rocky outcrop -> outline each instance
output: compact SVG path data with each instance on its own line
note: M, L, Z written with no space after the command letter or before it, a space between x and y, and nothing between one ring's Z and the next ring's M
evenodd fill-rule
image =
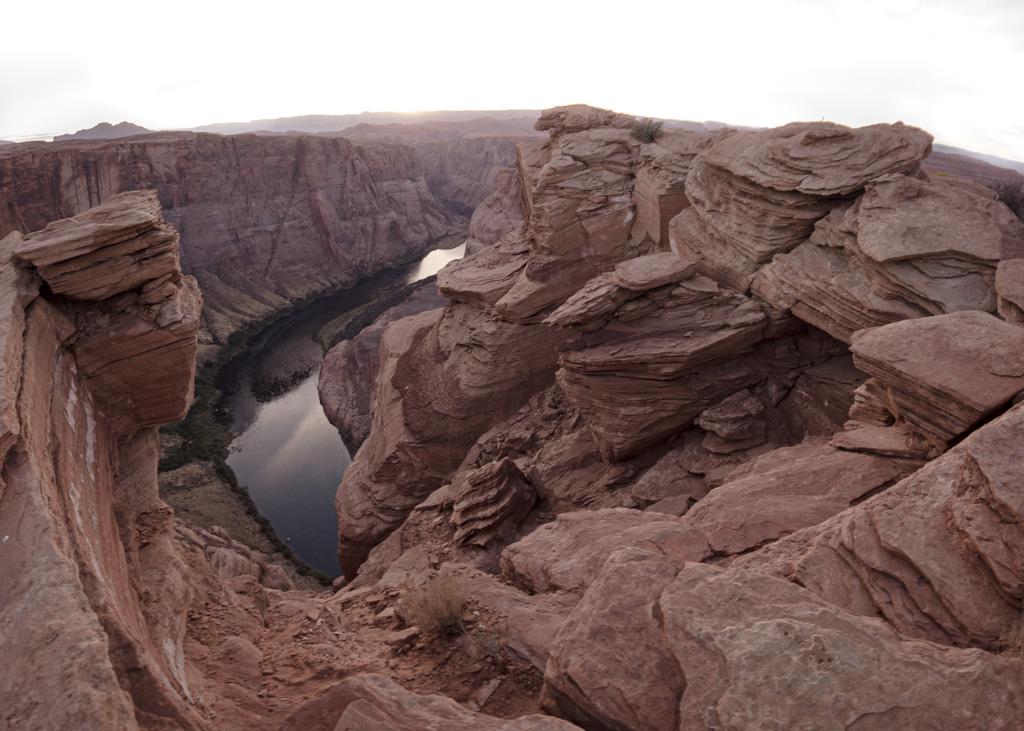
M0 670L0 698L5 724L14 727L138 728L143 727L201 728L183 661L185 612L190 596L183 565L173 546L170 512L157 497L156 466L159 452L156 425L181 418L190 404L201 299L194 281L177 268L177 234L162 222L155 194L140 192L115 196L104 206L32 234L13 233L0 242L0 275L3 279L0 458L4 474L0 486L0 620L5 628L0 644L8 660Z
M555 337L545 329L494 320L482 311L464 304L451 304L444 311L434 310L398 321L386 331L381 343L381 364L373 399L375 407L371 434L348 469L335 499L339 518L339 557L344 574L352 576L371 548L393 531L415 505L441 484L441 479L458 466L477 436L516 411L529 395L551 383ZM434 385L427 391L411 386L428 382Z
M795 123L764 132L748 131L721 134L720 139L695 160L686 183L686 193L693 206L672 222L672 249L698 261L703 274L745 292L755 271L777 254L787 252L809 236L816 221L825 216L841 199L855 194L871 180L887 173L914 173L930 149L931 137L926 132L902 125L876 125L855 129L827 123Z
M82 212L125 190L156 189L166 220L180 232L182 270L199 278L207 304L205 322L212 336L221 342L243 322L265 316L301 297L354 280L422 251L448 231L451 217L428 188L416 153L408 147L378 145L360 146L340 138L164 133L130 140L18 145L0 155L0 196L8 203L0 213L0 237L13 230L34 231L53 221Z
M491 247L450 266L438 276L439 292L450 300L442 320L405 321L390 329L396 360L416 358L418 382L407 365L379 375L374 428L366 444L381 451L371 480L362 453L338 493L343 552L367 543L389 521L399 527L372 551L351 592L376 592L422 580L434 571L470 580L467 565L494 572L494 549L502 546L500 591L473 577L482 608L498 613L502 644L544 671L543 707L588 729L746 728L766 721L780 727L936 725L1013 728L1022 721L1020 658L995 654L1010 645L1005 629L1019 620L1021 562L1011 485L1016 484L1019 407L1009 409L1019 391L1016 269L1024 234L1005 207L976 185L919 175L931 136L900 124L851 129L829 124L796 124L769 131L721 131L642 144L630 136L631 117L574 106L548 111L538 124L551 138L520 145L517 166L524 225ZM504 416L450 425L445 447L409 438L421 418L484 402L482 361L504 351L504 339L478 336L484 321L494 337L514 325L521 353L557 352L557 380L512 410L506 393L490 392ZM460 545L458 496L488 509L488 546ZM528 483L539 499L528 515L502 526L490 517ZM460 361L474 381L450 389L447 371L429 363L434 352L448 358L481 346L472 362ZM409 508L430 486L403 489L428 464L439 489ZM396 346L438 332L442 348ZM521 612L545 613L535 632L525 632ZM471 496L471 477L487 485Z
M614 553L560 632L545 673L545 707L589 729L636 729L747 728L769 723L780 728L814 728L822 726L912 727L1013 728L1024 715L1020 699L1019 660L996 657L977 649L964 650L905 640L882 622L849 614L797 585L761 575L691 563L680 566L657 554L633 548Z
M752 286L758 294L777 307L814 324L847 343L857 330L909 318L968 310L996 311L995 273L999 261L1021 257L1024 227L990 190L966 181L922 180L894 174L870 182L863 195L848 207L839 207L816 225L812 237L789 254L778 257L761 272Z
M1022 569L1019 561L1021 538L1017 493L1020 465L1017 455L1024 423L1024 411L1019 407L980 429L951 450L890 489L813 528L795 534L742 559L737 566L794 580L829 602L857 614L882 617L904 637L928 640L942 644L997 649L1008 626L1019 620Z
M390 323L426 311L443 307L446 301L437 294L435 286L431 284L418 289L399 304L389 309L351 339L341 341L329 350L322 363L318 383L320 400L327 418L339 431L348 449L354 452L369 435L371 423L371 402L375 379L380 366L379 351L384 331Z

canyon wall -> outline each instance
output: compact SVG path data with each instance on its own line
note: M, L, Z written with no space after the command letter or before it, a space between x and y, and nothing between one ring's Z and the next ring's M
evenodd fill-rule
M16 232L0 241L0 269L3 279L0 457L3 466L0 495L0 620L5 628L0 643L6 660L0 670L0 713L7 728L135 728L139 724L197 729L184 663L185 605L189 599L184 568L173 547L171 514L157 497L158 425L180 419L190 406L201 300L195 280L180 273L175 229L161 221L159 204L154 194L142 192L112 196L105 206L24 236Z
M459 140L430 143L429 154L422 155L404 145L375 143L355 144L341 137L239 135L230 137L209 134L162 133L128 140L22 144L6 147L0 161L0 233L37 230L50 222L82 212L122 191L156 189L166 219L180 231L182 270L197 277L207 302L203 321L213 340L221 343L244 322L267 315L304 296L347 283L419 254L447 234L452 225L487 195L497 173L514 158L514 140Z

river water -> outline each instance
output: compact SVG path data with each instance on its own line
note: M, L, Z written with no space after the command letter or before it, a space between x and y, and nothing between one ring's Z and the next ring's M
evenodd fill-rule
M246 485L260 513L270 521L278 535L308 564L335 577L340 574L337 559L337 522L333 498L351 457L336 429L328 421L319 402L317 382L324 353L315 336L330 321L373 302L401 286L429 277L449 262L462 257L465 245L453 249L432 251L420 260L359 282L355 287L319 300L262 331L245 350L222 368L217 378L232 420L233 439L227 461L241 484Z

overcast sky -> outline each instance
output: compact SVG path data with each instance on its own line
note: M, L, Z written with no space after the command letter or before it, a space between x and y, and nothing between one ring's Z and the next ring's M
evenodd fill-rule
M186 128L210 123L313 114L442 109L537 109L578 101L638 115L761 126L821 118L855 126L899 120L925 128L941 142L1024 161L1024 0L707 0L703 2L515 0L495 4L481 0L288 2L275 4L197 0L151 3L138 0L55 1L46 3L6 3L0 15L6 30L0 49L0 139L18 140L76 131L102 122L130 121L154 129Z

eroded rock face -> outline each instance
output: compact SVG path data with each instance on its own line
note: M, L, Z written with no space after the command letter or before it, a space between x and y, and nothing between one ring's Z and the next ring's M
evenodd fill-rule
M437 293L434 287L428 285L417 290L401 303L389 309L352 339L342 341L328 351L321 366L318 387L321 404L328 419L339 431L349 451L355 451L369 435L371 423L371 403L374 384L380 365L380 345L384 330L390 323L421 312L443 307L446 302Z
M0 275L3 281L0 460L5 464L0 489L0 620L5 628L0 644L9 660L0 667L0 701L6 723L16 727L134 728L144 726L200 727L182 660L186 608L190 597L184 569L173 547L170 513L157 497L156 464L160 452L155 425L182 418L190 404L201 299L194 281L177 268L177 234L163 224L155 194L140 192L115 196L104 206L26 237L14 232L0 243ZM142 611L143 595L155 602Z
M695 160L686 182L686 193L693 205L672 221L672 249L698 261L705 275L745 292L758 268L807 239L817 221L825 216L842 198L853 195L873 179L888 173L914 173L931 148L931 136L919 129L902 125L876 125L854 129L828 123L794 123L766 131L742 131L725 134Z
M901 175L886 175L869 183L863 195L848 207L839 207L817 224L810 239L790 253L779 257L761 271L753 285L756 292L776 307L790 312L848 343L855 331L909 318L968 310L996 311L995 269L1001 260L1021 257L1024 225L984 187L966 181L922 180Z
M579 727L560 719L536 714L513 720L505 720L470 711L449 698L438 695L418 695L406 690L389 678L374 674L360 674L342 682L320 699L310 702L288 719L282 727L282 731L360 731L373 728L390 729L394 731L418 731L430 727L470 731L571 731Z
M199 278L207 305L206 324L213 336L222 340L243 322L268 315L293 300L377 271L399 258L417 254L448 231L451 216L427 185L420 162L411 147L380 145L359 146L341 138L162 133L129 140L68 142L44 145L19 145L0 156L0 196L9 203L0 214L0 237L14 230L33 231L61 218L78 214L125 190L156 189L166 220L181 233L181 268Z
M614 553L557 638L545 676L545 708L591 729L628 729L747 728L768 723L781 728L814 728L826 725L885 727L905 725L1010 728L1019 724L1024 712L1019 696L1019 660L996 657L980 650L960 650L924 642L906 641L882 622L848 613L793 584L766 576L696 564L678 566L662 556L633 548Z
M485 199L474 209L467 234L466 255L472 255L496 243L507 234L521 227L523 223L523 216L521 211L517 169L514 164L499 172L495 178L493 189Z
M346 472L336 498L339 521L339 556L344 573L353 576L371 548L398 526L413 507L441 484L442 478L457 467L478 435L517 410L528 396L552 382L555 335L546 328L532 327L496 320L469 305L451 304L444 310L429 311L394 323L385 333L381 345L381 364L374 399L375 408L371 435ZM433 385L425 391L421 387L425 382Z

